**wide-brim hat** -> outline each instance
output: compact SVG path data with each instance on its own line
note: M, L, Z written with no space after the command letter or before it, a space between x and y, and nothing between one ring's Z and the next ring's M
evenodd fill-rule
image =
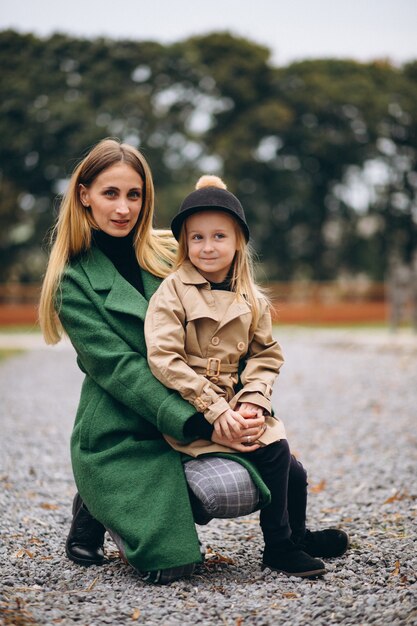
M213 185L207 185L199 188L189 194L182 203L178 212L171 222L171 229L175 238L179 240L182 226L186 218L195 213L204 210L220 210L230 214L238 221L243 231L246 241L249 242L250 234L243 208L237 197L226 189ZM211 177L209 178L214 180L218 177ZM222 183L221 179L217 179Z

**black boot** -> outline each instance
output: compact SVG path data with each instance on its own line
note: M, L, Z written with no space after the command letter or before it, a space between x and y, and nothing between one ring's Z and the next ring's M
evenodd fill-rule
M324 575L326 571L324 563L320 560L312 557L297 547L291 540L288 539L275 544L266 544L263 555L262 569L267 567L284 574L287 576L294 576L306 578L313 578Z
M93 565L102 565L104 558L104 551L103 549L105 530L104 526L93 517L85 506L78 492L74 498L72 510L73 518L69 534L66 541L66 553L69 559L78 564L86 566Z
M346 532L342 530L334 528L330 528L320 531L306 531L304 537L297 543L297 547L313 557L319 557L328 558L340 556L345 553L349 546L349 538Z

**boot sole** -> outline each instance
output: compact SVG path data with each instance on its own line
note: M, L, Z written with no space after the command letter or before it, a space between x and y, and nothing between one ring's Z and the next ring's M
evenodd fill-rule
M275 568L268 565L263 565L262 570L268 568L272 571L283 574L288 577L292 577L292 576L296 577L305 578L318 578L326 574L327 570L324 568L309 571L301 572L290 572Z

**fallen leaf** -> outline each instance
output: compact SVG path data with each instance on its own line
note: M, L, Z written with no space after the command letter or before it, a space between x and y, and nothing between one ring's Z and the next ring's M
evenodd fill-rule
M56 510L60 507L58 505L49 503L41 503L39 506L44 509L49 510Z
M135 608L131 619L134 620L138 620L138 619L140 616L141 612L139 608Z
M383 504L387 504L403 500L411 497L409 495L407 492L402 493L398 491L395 492L395 493L384 501Z
M18 550L15 555L16 558L21 558L24 556L28 556L29 558L33 558L34 554L25 548L22 548Z
M11 606L4 603L0 603L0 612L4 621L2 621L2 624L14 626L27 626L30 624L35 624L37 623L34 618L33 615L26 610L18 599L16 599L16 607Z
M286 598L296 598L300 596L297 593L293 592L285 592L281 595Z
M323 491L326 487L326 480L323 479L318 483L314 485L310 485L309 488L310 492L313 493L319 493Z
M240 615L238 618L237 616L236 622L236 626L242 626L243 622L243 619Z
M221 555L222 554L212 552L208 558L207 557L207 552L206 555L206 559L205 564L208 565L214 565L220 563L234 564L235 562L232 558Z
M30 544L41 545L43 544L43 541L35 537L32 537L29 541Z
M398 576L400 573L400 562L398 559L395 563L395 568L393 572L390 574L393 576Z

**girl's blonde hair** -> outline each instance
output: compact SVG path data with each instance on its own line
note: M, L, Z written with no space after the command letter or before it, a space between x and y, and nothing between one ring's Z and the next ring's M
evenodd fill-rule
M255 329L260 319L261 309L261 299L269 303L268 299L262 288L256 284L254 277L254 253L247 242L242 228L236 219L234 219L236 236L236 251L232 265L231 286L231 290L235 292L237 296L245 299L251 307L252 315L251 329ZM187 217L183 223L178 242L178 248L175 263L175 269L178 269L187 259L189 261L186 229ZM196 184L196 190L207 184L223 189L227 188L222 179L216 176L202 176ZM222 210L214 206L212 210ZM230 212L226 212L227 215L233 216ZM199 211L194 211L194 215Z
M56 296L64 271L70 261L91 247L92 229L98 229L90 210L81 203L79 191L80 184L89 188L100 173L121 161L132 167L140 176L143 182L143 201L138 220L134 228L134 245L138 262L142 268L159 277L164 278L169 274L175 258L176 242L169 231L154 230L152 226L154 210L154 189L151 171L143 155L135 148L116 139L108 138L99 142L76 167L71 177L68 188L63 198L57 222L51 233L51 252L43 283L39 307L39 321L46 342L53 345L61 340L63 330L57 314Z

